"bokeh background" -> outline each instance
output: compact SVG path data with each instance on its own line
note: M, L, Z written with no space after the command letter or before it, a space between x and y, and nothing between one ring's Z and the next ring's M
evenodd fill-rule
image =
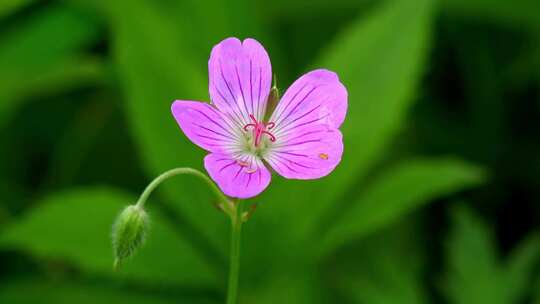
M345 153L342 163L329 177L316 181L288 181L276 176L267 192L248 202L259 207L244 229L240 286L241 303L348 303L481 304L540 303L540 27L540 3L536 0L385 0L237 1L161 0L69 1L1 0L0 13L0 303L224 303L229 232L227 218L213 207L213 200L204 184L182 176L169 181L147 203L153 226L145 246L118 272L113 272L110 235L113 219L124 206L134 202L146 184L159 173L175 167L186 166L202 169L203 152L184 137L169 112L173 99L208 100L207 62L212 45L229 36L257 38L268 50L281 91L304 72L321 66L336 71L349 91L349 111L344 127Z

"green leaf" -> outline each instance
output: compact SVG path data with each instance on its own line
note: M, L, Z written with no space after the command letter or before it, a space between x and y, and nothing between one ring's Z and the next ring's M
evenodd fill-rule
M164 299L124 288L123 290L110 287L87 285L71 282L65 282L47 281L43 279L18 279L5 282L0 286L0 303L32 304L44 303L65 304L79 303L77 304L114 303L147 304L151 303L155 304L182 303L203 304L216 303L213 301L186 297L182 299Z
M327 303L321 298L325 290L318 280L318 274L314 272L312 268L308 269L288 268L268 275L262 279L261 284L245 289L241 296L240 303L273 304L277 302L284 304L316 304Z
M407 272L403 271L399 271L401 264L396 264L394 273L390 274L376 282L373 278L362 277L349 279L349 281L343 284L344 292L348 298L352 299L351 303L375 304L382 303L417 304L428 303L424 299L425 296L421 288L421 283L418 278L411 278Z
M34 96L50 90L54 86L56 90L63 89L94 81L102 76L102 65L94 59L87 59L77 54L86 47L99 39L99 30L98 23L91 17L76 10L60 6L49 6L49 7L21 21L0 36L0 98L0 123L4 123L7 119L27 97Z
M207 0L203 2L196 0L186 0L184 1L175 1L171 2L170 13L175 15L176 31L180 33L184 42L189 41L190 49L194 55L200 62L199 66L203 69L206 74L207 69L206 64L212 47L226 37L237 37L241 39L247 37L253 37L261 41L267 40L262 29L263 25L258 21L264 10L268 4L256 1L242 0L231 1L223 0ZM195 27L198 31L188 30Z
M420 242L421 227L409 218L391 227L364 239L359 243L340 251L335 259L337 265L332 266L332 271L339 271L333 276L338 277L337 290L351 300L350 303L376 304L383 303L418 304L427 303L427 296L422 283L422 273L424 266L425 254Z
M24 101L37 96L41 97L58 93L85 85L103 83L106 74L104 64L96 58L65 58L40 73L32 73L22 70L13 72L8 79L7 75L0 85L0 99L7 101L0 104L0 127L8 121L15 111Z
M3 72L11 72L21 68L30 72L33 68L49 66L68 55L72 55L74 51L81 51L99 38L100 30L98 21L92 16L70 7L55 5L35 13L28 18L18 22L0 37L0 64L3 68Z
M485 225L465 208L455 208L453 215L453 226L448 243L447 254L447 266L448 272L445 281L445 290L449 301L456 304L461 303L505 303L503 293L501 288L501 270L497 258L497 252L492 235Z
M0 19L10 15L11 14L15 12L19 9L33 2L33 0L3 0L0 4Z
M113 275L112 263L113 259L111 240L111 230L112 224L118 213L126 206L135 202L135 197L116 190L103 188L90 188L69 191L50 196L39 202L21 219L13 222L0 232L0 247L23 250L37 257L63 259L72 263L84 271L91 273ZM161 217L150 210L151 227L146 243L133 258L125 262L121 271L114 274L117 277L158 282L185 283L203 285L214 284L218 279L211 269L184 240L180 238L166 225Z
M521 244L511 254L507 264L501 263L493 234L483 222L467 209L461 206L453 211L453 227L450 234L447 251L447 272L444 282L444 290L449 301L456 304L475 303L508 304L517 303L524 298L524 292L530 283L534 264L540 257L540 244L536 233Z
M296 198L293 204L286 200L280 208L293 210L291 214L303 214L291 220L295 226L291 230L304 235L313 233L321 216L333 207L337 199L359 179L365 175L367 171L383 154L384 148L401 126L411 103L415 87L422 73L422 66L426 53L433 11L432 0L392 0L385 2L372 14L350 25L328 48L316 65L333 70L337 73L349 92L349 107L347 117L342 128L345 150L341 163L332 174L320 180L299 183L282 182L279 189L276 182L272 187L273 191L266 198L273 203L281 200L285 191Z
M533 295L533 299L532 302L529 303L534 304L540 304L540 279L538 278L536 278L535 282L534 280L535 287L535 291Z
M477 0L473 1L463 0L441 0L440 6L442 11L451 15L465 17L475 21L482 20L492 23L506 25L518 29L536 30L540 29L540 20L538 17L538 1L534 0L523 0L518 3L514 3L510 1L500 0Z
M339 0L333 1L331 6L326 0L299 0L295 1L279 0L275 0L267 3L268 9L267 17L276 23L279 20L309 16L331 14L336 14L348 10L355 10L375 1L371 0Z
M315 236L311 239L321 239L318 248L323 255L347 242L364 236L394 222L402 216L437 198L481 183L484 179L484 174L479 168L455 159L448 159L438 159L410 160L389 168L373 179L359 196L352 199L346 210L341 210L342 217L332 219L327 233L322 236Z
M508 292L509 303L516 303L526 292L531 287L531 276L540 258L540 233L535 232L520 243L517 248L513 250L505 266L505 285L507 286Z
M8 220L9 216L8 213L3 205L0 202L0 227L4 225Z

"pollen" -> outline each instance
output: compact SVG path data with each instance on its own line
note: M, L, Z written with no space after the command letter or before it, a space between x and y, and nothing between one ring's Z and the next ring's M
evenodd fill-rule
M328 154L324 153L321 153L317 156L320 156L318 157L324 160L328 160L329 157Z

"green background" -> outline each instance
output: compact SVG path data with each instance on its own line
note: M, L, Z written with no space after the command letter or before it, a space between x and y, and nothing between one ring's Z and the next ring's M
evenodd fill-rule
M214 199L202 182L182 176L166 182L147 204L152 226L145 246L116 273L112 268L111 229L114 217L126 206L133 203L150 180L167 169L186 166L201 169L204 152L185 139L169 111L173 99L208 100L207 63L211 47L228 36L256 38L269 52L279 88L284 91L297 77L314 68L335 70L349 91L349 110L343 128L345 150L342 162L330 176L316 181L290 181L274 175L271 186L260 196L249 201L259 205L252 219L244 225L240 285L240 303L366 303L422 303L481 304L540 303L540 3L536 0L442 0L326 1L124 0L68 1L2 0L0 10L0 303L224 303L230 223L213 205Z

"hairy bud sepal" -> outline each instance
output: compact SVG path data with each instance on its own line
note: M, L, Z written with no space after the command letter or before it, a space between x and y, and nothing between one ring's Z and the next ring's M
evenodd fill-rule
M112 238L114 254L115 255L114 268L117 269L123 261L133 255L136 250L141 247L145 239L149 224L148 216L147 215L143 208L136 205L132 205L125 208L118 216L113 226Z

